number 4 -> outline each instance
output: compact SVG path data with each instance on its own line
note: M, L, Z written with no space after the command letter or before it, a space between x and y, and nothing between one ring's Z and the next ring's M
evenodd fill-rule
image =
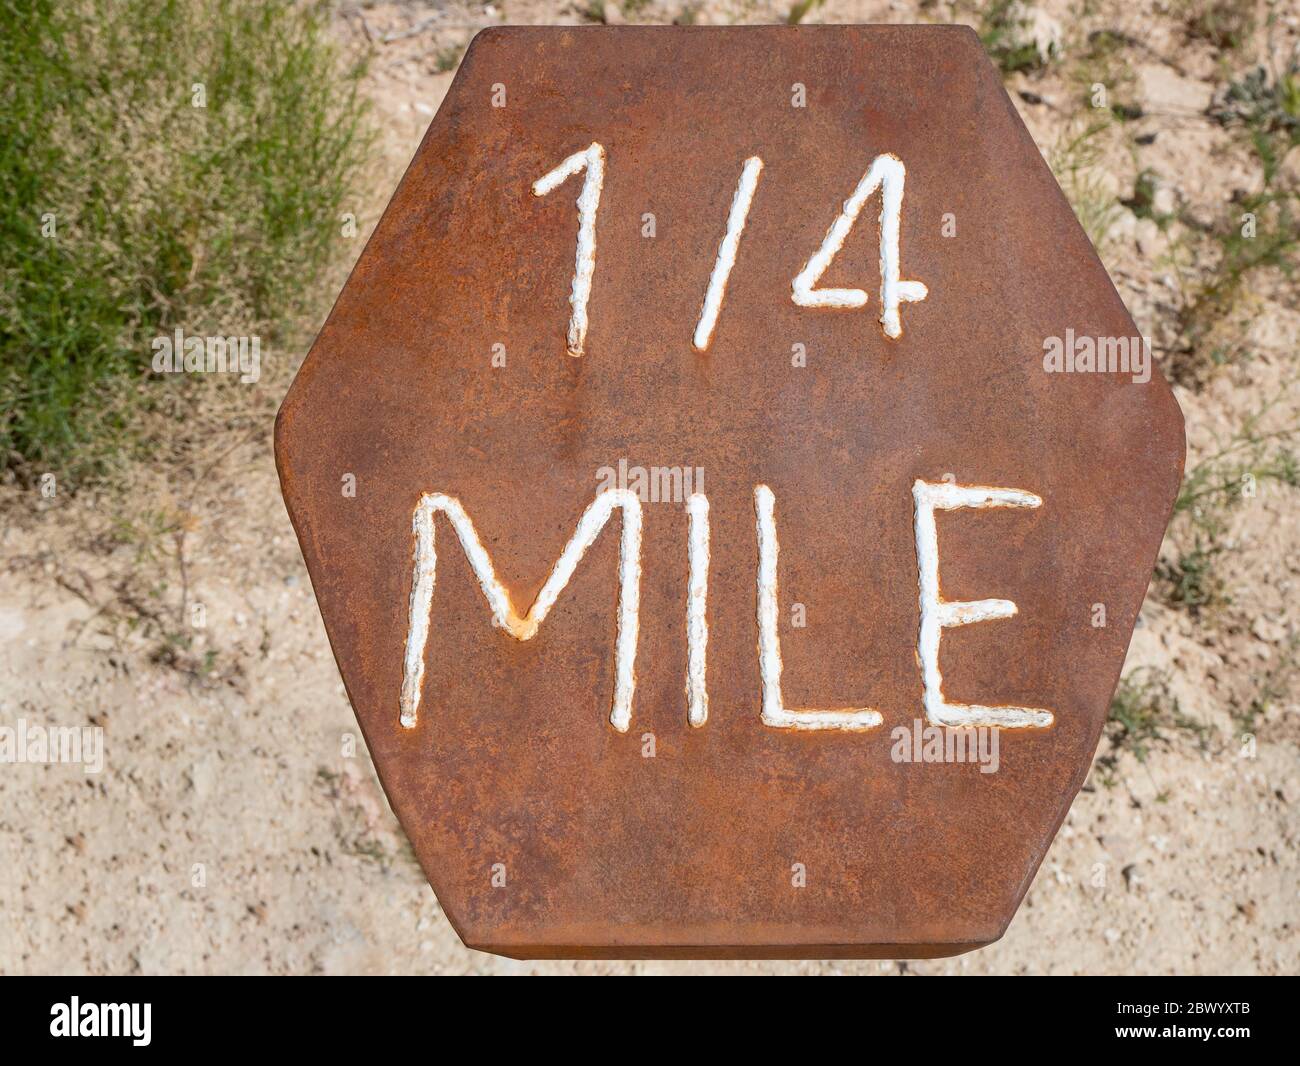
M880 217L881 312L880 319L885 335L897 339L902 333L899 310L900 302L916 302L926 298L928 291L923 283L913 280L900 280L899 249L900 220L906 170L901 160L891 154L883 154L875 158L827 233L822 245L792 281L792 299L796 305L804 307L860 308L866 305L869 295L862 289L815 289L816 285L843 245L865 203L878 188L882 188L882 205Z

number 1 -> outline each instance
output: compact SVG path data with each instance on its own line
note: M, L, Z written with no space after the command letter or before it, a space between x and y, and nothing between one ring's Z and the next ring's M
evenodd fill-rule
M594 141L588 148L572 155L533 184L533 194L539 197L547 195L573 175L585 170L586 174L577 201L579 217L575 270L570 298L572 309L567 338L568 353L576 358L582 356L588 325L588 308L595 265L595 220L604 178L605 151L602 145Z

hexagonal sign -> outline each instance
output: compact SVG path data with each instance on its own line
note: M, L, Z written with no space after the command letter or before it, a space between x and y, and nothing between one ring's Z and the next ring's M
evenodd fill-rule
M498 28L480 34L282 406L275 440L282 485L339 667L386 792L450 921L469 946L522 957L932 957L983 946L1002 935L1088 770L1181 476L1184 431L1175 399L972 32L950 27L598 28Z

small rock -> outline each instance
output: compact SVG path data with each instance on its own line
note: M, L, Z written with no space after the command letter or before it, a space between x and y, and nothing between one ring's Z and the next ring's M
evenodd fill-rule
M10 641L16 639L26 628L26 617L23 611L10 607L0 607L0 641Z
M1291 149L1282 162L1278 170L1278 174L1281 184L1287 187L1300 190L1300 147Z
M1213 96L1213 87L1208 83L1179 75L1170 67L1163 64L1152 64L1141 68L1138 72L1140 98L1146 111L1201 114L1209 107Z
M1267 644L1280 644L1286 637L1286 629L1275 620L1264 616L1258 616L1252 621L1251 632L1255 637Z
M1142 218L1137 221L1134 236L1136 247L1141 255L1151 257L1158 255L1164 244L1163 236L1157 224L1151 218Z
M1129 210L1118 211L1109 231L1109 235L1113 238L1121 241L1128 240L1136 240L1138 219Z
M199 799L206 799L212 795L219 780L220 772L217 759L210 755L206 755L191 766L187 774L190 786Z

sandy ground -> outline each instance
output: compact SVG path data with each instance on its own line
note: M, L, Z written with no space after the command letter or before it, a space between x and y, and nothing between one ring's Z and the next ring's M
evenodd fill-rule
M381 792L338 677L274 475L268 421L302 351L282 353L252 399L202 446L202 460L165 453L123 494L8 495L0 521L0 724L99 725L106 731L106 768L94 776L75 766L0 765L0 972L111 973L743 972L862 973L1294 973L1300 970L1300 854L1297 850L1300 736L1293 676L1300 550L1300 496L1270 483L1232 510L1223 569L1233 602L1201 618L1149 597L1125 670L1167 669L1180 707L1203 731L1172 730L1143 763L1121 750L1114 785L1092 774L1003 941L958 959L904 963L517 963L464 949L439 909ZM1233 55L1184 33L1177 3L1091 4L1087 24L1128 34L1115 62L1127 92L1146 112L1108 141L1094 173L1122 200L1144 169L1161 175L1160 195L1194 217L1216 218L1235 191L1257 182L1249 156L1203 113L1217 88L1267 46L1292 55L1299 21L1293 12ZM579 9L546 2L501 5L345 4L337 21L341 38L376 52L368 87L382 132L372 199L358 213L372 225L451 80L455 57L477 27L498 22L583 22ZM1192 467L1269 400L1268 427L1295 426L1300 305L1293 290L1274 282L1255 293L1245 329L1255 356L1196 390L1180 387ZM1159 338L1177 285L1168 234L1121 207L1108 227L1102 255L1143 332ZM1078 92L1066 63L1007 82L1030 130L1047 154L1074 120ZM831 1L808 21L948 21L949 5ZM693 7L695 22L783 21L787 8L757 2ZM1034 27L1043 39L1078 39L1075 6L1038 4ZM606 3L605 20L670 21L687 8L652 0L630 14ZM1251 748L1234 713L1265 693ZM1164 556L1178 553L1176 529Z

